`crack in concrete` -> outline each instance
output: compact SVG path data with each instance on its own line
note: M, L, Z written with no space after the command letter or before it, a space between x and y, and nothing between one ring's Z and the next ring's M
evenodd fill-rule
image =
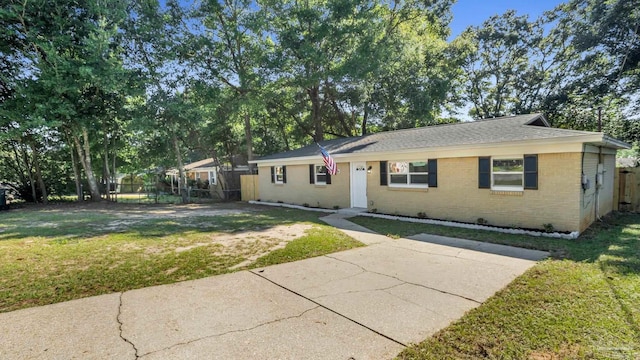
M304 296L304 295L286 287L260 274L251 272L253 274L279 287L313 303L324 309L329 311L339 316L360 326L374 333L398 344L404 347L408 345L404 343L374 329L349 317L318 302L311 298ZM363 268L358 265L354 264L356 266Z
M344 277L335 279L331 279L319 285L308 288L300 289L301 290L307 290L321 287L332 282L336 281L340 281L352 278L353 277L366 273L367 272L360 269L360 271L354 274L349 275ZM254 271L255 270L250 270L248 271L257 275ZM259 275L259 276L263 277L261 275Z
M439 289L427 286L422 284L410 282L399 278L395 276L390 275L369 270L358 264L354 263L341 259L333 257L329 255L323 255L335 260L351 264L360 268L367 272L395 279L406 284L408 284L424 288L442 293L464 299L475 303L480 305L482 302L462 295L453 293Z
M131 345L131 346L134 350L135 359L139 359L140 358L139 351L133 342L126 338L123 334L123 321L121 320L123 301L123 296L124 292L121 292L119 296L119 302L118 313L116 319L119 325L119 336L122 340Z
M139 357L142 358L148 355L160 352L169 350L179 346L188 345L200 341L212 338L219 337L234 333L238 333L250 331L268 325L304 316L307 313L320 307L320 304L313 307L305 310L299 314L277 319L272 320L262 323L256 325L252 327L243 329L232 330L221 333L208 335L203 337L175 344L165 348L157 350L152 351L144 354Z
M406 299L398 295L392 293L386 290L383 291L393 297L394 297L403 301L417 306L422 309L439 316L449 320L453 320L450 317L433 310L429 308L427 308L422 304L417 303L408 299ZM399 285L403 285L405 284L401 284Z
M461 248L457 251L456 255L451 255L426 251L422 251L415 249L399 246L390 245L388 246L393 248L416 252L416 253L433 255L436 256L455 258L482 263L487 263L482 261L472 259L462 258L459 256L465 251L480 251L471 249ZM407 238L408 240L415 241L423 243L436 245L443 246L447 246L439 244L427 242L417 239Z
M390 286L383 288L368 289L360 290L355 290L340 292L322 295L321 296L313 297L314 300L321 299L326 297L340 295L347 294L360 293L372 291L385 291L405 284L404 282L400 282L400 283Z

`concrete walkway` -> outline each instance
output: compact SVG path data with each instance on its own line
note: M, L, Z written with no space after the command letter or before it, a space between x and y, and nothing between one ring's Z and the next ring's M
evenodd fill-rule
M547 253L425 235L416 236L414 240L389 238L372 232L348 221L343 214L333 214L322 219L369 246L301 261L214 277L99 296L0 314L0 359L267 359L377 359L392 358L408 344L421 341L478 305L544 257Z

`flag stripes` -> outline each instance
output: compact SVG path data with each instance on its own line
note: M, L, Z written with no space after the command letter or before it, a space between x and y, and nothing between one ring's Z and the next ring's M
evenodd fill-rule
M336 175L337 173L337 165L334 160L326 150L319 144L316 144L319 146L323 159L323 161L327 170L327 173L331 175Z

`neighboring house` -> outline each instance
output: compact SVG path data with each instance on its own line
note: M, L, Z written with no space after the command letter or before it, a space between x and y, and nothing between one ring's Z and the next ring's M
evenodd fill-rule
M213 158L209 158L184 165L184 171L189 185L192 189L211 190L218 194L220 198L225 199L229 198L229 192L235 192L239 191L239 178L240 174L245 174L250 171L248 166L236 166L233 170L233 176L230 176L227 180L229 183L223 185L220 180L218 171L223 171L231 174L231 166L226 164L221 167L217 166ZM179 173L177 169L171 169L165 173L171 178L172 191L177 193L183 186L179 178ZM231 197L237 197L235 194Z
M485 221L490 225L540 229L551 226L558 231L583 231L597 218L612 211L616 149L629 148L627 144L599 133L551 128L541 113L370 134L365 136L328 140L321 143L338 163L339 174L331 176L326 173L318 146L314 144L295 150L267 156L253 161L259 168L259 200L327 208L364 208L381 213L415 216L472 223Z
M217 185L217 168L213 159L213 158L206 159L184 165L184 171L187 179L192 181L192 185L194 181L197 188L209 189L211 185ZM172 186L172 191L175 192L184 187L180 178L178 169L171 169L166 172L166 175L170 177Z

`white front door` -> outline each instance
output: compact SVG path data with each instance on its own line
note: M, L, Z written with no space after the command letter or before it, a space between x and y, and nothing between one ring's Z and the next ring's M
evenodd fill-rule
M351 194L351 207L363 208L367 208L367 173L366 162L351 162L350 174L351 182L350 190Z

